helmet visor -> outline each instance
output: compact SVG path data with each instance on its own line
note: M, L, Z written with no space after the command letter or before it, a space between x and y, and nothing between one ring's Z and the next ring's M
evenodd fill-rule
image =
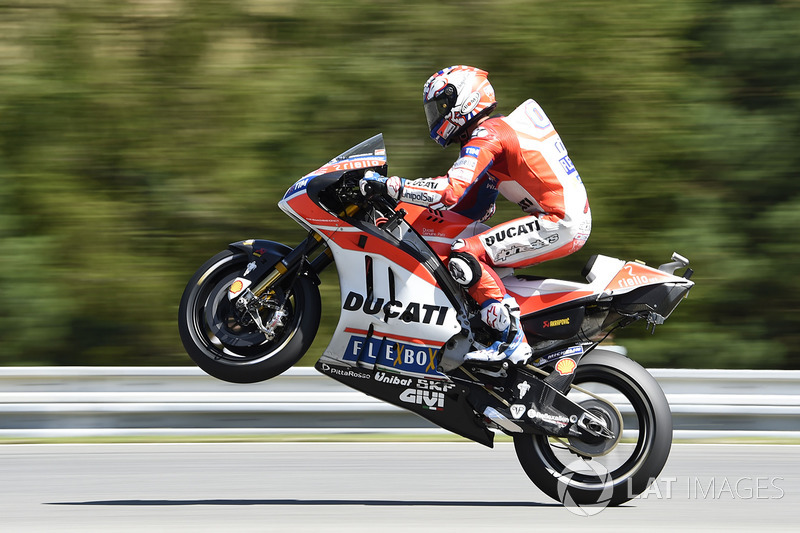
M439 95L428 101L423 103L423 105L429 130L433 130L452 109L455 105L457 99L457 95L455 89L452 85L448 85Z

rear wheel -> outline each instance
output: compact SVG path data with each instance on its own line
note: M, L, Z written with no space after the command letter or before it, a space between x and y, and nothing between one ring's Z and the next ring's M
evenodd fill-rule
M610 442L605 439L589 442L573 438L566 440L540 435L519 435L514 437L515 449L520 462L529 478L546 494L570 507L577 506L581 514L594 514L608 505L618 505L641 494L659 475L668 457L672 439L672 418L665 395L656 381L646 370L632 360L612 352L596 351L584 358L576 370L574 385L603 399L599 400L576 389L570 390L568 397L596 415L603 418L612 431L623 429L622 438L617 442Z
M319 324L321 304L318 288L307 276L287 276L291 284L282 286L280 281L266 292L275 296L275 301L284 302L279 309L265 305L259 312L262 323L274 325L269 334L259 329L252 317L240 313L228 297L228 289L236 278L242 275L250 259L245 253L226 250L213 257L200 268L187 285L180 303L179 320L180 335L185 349L195 363L210 375L222 380L238 383L252 383L269 379L280 374L299 361L313 341Z

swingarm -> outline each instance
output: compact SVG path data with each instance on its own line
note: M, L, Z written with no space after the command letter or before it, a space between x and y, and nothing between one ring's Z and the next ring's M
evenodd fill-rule
M475 409L493 422L500 429L509 434L520 433L544 434L580 442L592 443L596 449L599 443L605 454L614 446L621 436L622 427L621 416L612 404L595 395L576 387L586 397L573 401L532 372L548 374L535 368L511 367L495 376L482 371L480 380L467 369L460 369L469 379L474 390L473 399L481 398L481 402L473 402ZM589 455L589 449L578 446L575 451L584 455Z

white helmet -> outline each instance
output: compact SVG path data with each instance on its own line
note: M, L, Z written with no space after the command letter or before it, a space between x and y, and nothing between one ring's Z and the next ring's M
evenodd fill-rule
M441 70L429 78L423 88L423 104L431 138L444 147L456 139L481 117L490 113L497 105L494 90L488 79L488 72L473 67L458 65Z

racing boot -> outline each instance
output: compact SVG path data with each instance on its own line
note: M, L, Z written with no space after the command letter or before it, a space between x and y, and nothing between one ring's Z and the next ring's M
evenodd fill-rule
M513 297L506 295L503 301L490 300L485 303L481 311L481 318L487 325L500 332L500 339L489 346L484 347L466 354L465 361L482 362L499 362L507 360L515 364L526 360L531 357L532 352L521 326L519 306Z

